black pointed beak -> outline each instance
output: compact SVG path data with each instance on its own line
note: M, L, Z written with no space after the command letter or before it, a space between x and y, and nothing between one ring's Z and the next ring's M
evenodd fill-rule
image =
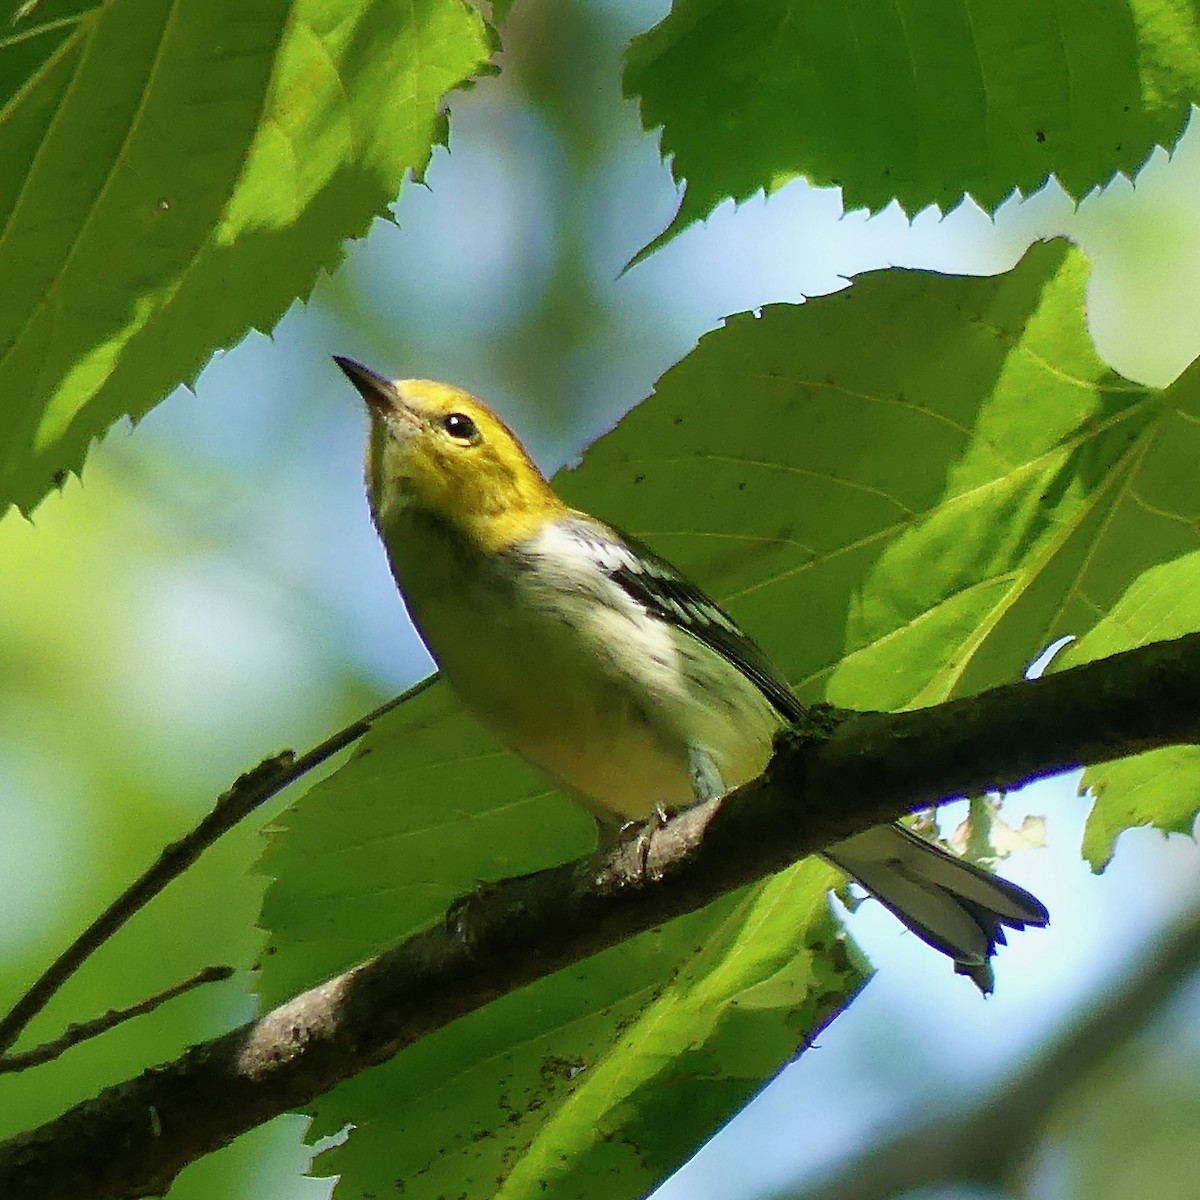
M390 380L354 360L334 354L335 362L355 387L371 409L382 414L394 411L396 406L396 390Z

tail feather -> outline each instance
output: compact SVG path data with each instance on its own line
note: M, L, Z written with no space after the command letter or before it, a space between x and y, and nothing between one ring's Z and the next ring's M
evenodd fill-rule
M1050 915L1038 899L1024 889L952 854L900 825L879 826L835 845L825 856L854 878L920 938L952 959L958 972L969 976L984 993L991 990L990 960L997 946L1005 944L1004 926L1016 929L1047 925Z

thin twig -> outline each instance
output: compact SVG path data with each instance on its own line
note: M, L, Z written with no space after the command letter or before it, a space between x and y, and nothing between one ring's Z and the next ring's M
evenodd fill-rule
M165 847L154 864L126 889L57 957L0 1022L0 1055L5 1055L26 1027L77 970L99 948L230 829L271 798L365 734L379 718L427 688L437 676L430 676L346 727L299 758L289 749L266 759L241 777L217 800L212 810L184 837Z
M192 977L126 1008L113 1010L86 1022L69 1025L65 1032L57 1038L27 1051L0 1057L0 1074L15 1073L53 1061L74 1046L92 1039L129 1020L148 1013L170 1000L207 983L226 980L234 974L233 966L224 965L207 967Z

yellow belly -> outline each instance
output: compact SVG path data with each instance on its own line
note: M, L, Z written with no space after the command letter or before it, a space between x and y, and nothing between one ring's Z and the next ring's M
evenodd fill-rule
M634 613L600 609L581 602L578 613L547 612L529 604L479 609L465 593L463 606L450 610L409 597L410 611L430 650L467 709L514 751L605 821L617 823L650 815L656 805L679 808L695 799L689 764L689 746L701 747L728 788L757 775L766 764L779 718L760 691L728 662L690 637Z

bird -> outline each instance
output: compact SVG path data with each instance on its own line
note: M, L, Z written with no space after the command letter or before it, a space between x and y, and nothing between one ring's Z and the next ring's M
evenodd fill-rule
M426 379L390 379L351 359L333 356L364 401L370 418L364 475L370 512L413 624L465 709L512 751L595 817L603 835L654 815L722 795L762 773L770 758L776 732L802 717L803 707L777 666L718 603L641 541L563 502L512 431L484 402L457 387ZM938 846L898 822L871 828L825 849L823 854L987 994L993 987L992 957L1009 929L1047 925L1048 910L1032 893Z

